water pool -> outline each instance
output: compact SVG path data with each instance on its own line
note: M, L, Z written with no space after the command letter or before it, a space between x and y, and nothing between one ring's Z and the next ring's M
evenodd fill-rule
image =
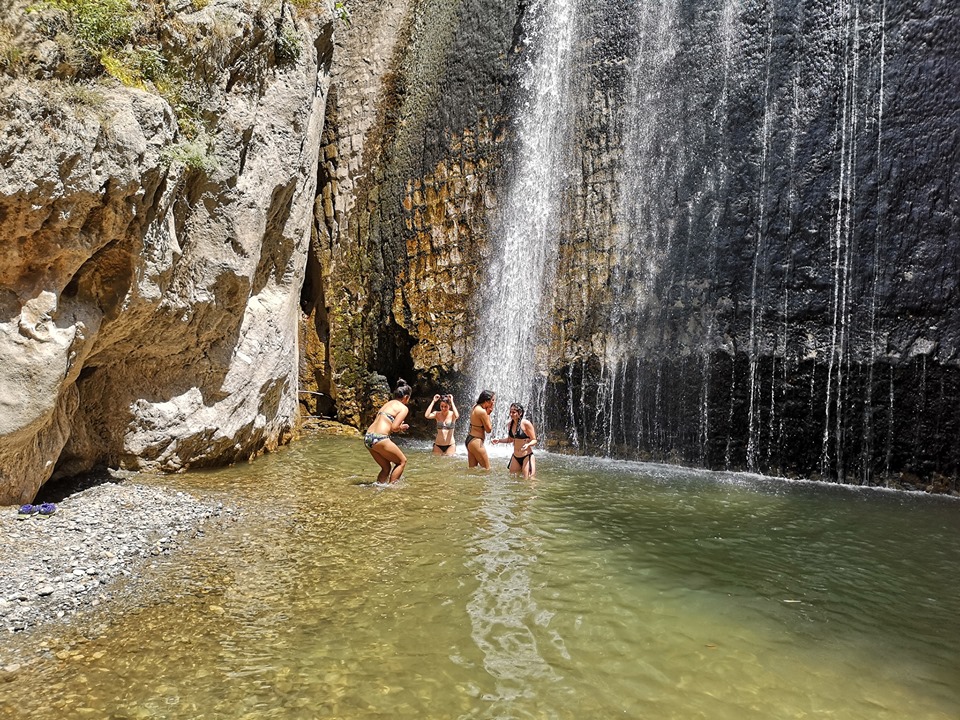
M785 718L954 720L960 713L960 507L956 500L605 460L539 455L539 477L533 484L508 475L501 457L490 474L467 470L465 457L431 457L427 446L407 446L410 462L403 482L386 488L366 484L377 468L357 438L308 439L247 466L151 481L218 496L245 509L244 519L164 561L156 571L170 591L112 621L108 632L71 653L32 665L4 687L3 713L12 717L181 718L625 718L730 720Z

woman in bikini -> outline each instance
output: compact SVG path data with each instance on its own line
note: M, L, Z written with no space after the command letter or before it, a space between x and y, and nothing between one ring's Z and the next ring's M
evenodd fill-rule
M486 434L492 432L492 426L490 416L495 400L495 395L492 391L483 390L480 394L470 416L470 432L465 441L468 457L468 464L470 468L478 466L490 470L490 461L484 445Z
M434 455L442 455L451 456L455 454L454 426L459 417L459 413L455 405L452 395L445 395L435 395L425 413L427 419L436 421L436 436L432 451ZM439 402L439 410L434 410L434 405Z
M390 437L392 433L406 431L409 427L407 423L403 422L408 412L408 405L412 391L404 379L398 379L394 397L382 406L364 435L364 443L381 469L377 477L377 483L395 482L400 479L408 459Z
M514 450L508 465L508 470L513 474L522 474L525 479L533 478L536 471L535 459L533 453L533 446L537 444L537 438L535 429L531 421L523 418L524 410L522 405L515 403L510 406L510 419L507 424L507 431L508 437L495 439L491 442L495 444L514 442Z

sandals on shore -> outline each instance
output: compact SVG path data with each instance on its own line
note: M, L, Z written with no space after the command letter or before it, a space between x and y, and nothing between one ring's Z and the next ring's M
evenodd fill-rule
M27 519L34 515L45 518L57 513L57 506L53 503L43 503L38 505L28 504L23 505L19 508L17 518L20 519Z

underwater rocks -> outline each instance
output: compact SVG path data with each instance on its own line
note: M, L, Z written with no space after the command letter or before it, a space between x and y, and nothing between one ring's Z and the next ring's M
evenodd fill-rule
M69 621L77 614L144 591L138 583L141 571L156 557L173 553L191 539L203 536L205 529L238 517L237 511L213 500L196 498L186 493L107 476L98 478L99 482L55 502L56 512L44 518L41 514L19 515L17 506L0 507L0 534L5 539L0 554L0 635L17 634L59 621ZM8 649L0 642L0 669L16 663L18 658L7 655Z

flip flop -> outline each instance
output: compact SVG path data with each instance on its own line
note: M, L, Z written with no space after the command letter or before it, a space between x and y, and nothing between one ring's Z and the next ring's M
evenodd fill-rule
M17 519L24 520L39 512L40 507L30 504L24 504L18 509Z
M37 510L39 517L49 517L57 512L57 508L55 504L51 503L42 503Z

